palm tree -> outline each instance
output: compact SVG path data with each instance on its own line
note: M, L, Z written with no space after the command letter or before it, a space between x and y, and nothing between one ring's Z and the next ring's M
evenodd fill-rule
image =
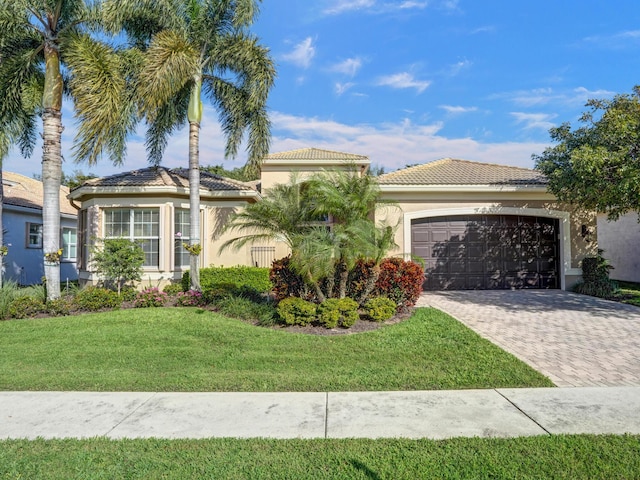
M108 0L106 8L113 14L114 23L119 17L123 27L137 44L145 44L145 33L149 38L139 76L136 92L142 113L150 126L147 135L147 145L150 161L156 164L160 162L169 135L185 123L189 124L190 239L189 244L191 290L200 290L199 275L200 231L200 189L199 138L203 112L201 96L205 95L217 109L226 139L225 157L236 156L244 135L248 132L248 170L255 170L269 149L270 125L266 110L266 101L275 77L275 70L268 52L248 30L257 15L259 0L170 0L158 1ZM139 29L140 22L131 21L132 18L150 18L158 18L147 31ZM154 12L164 11L162 19L154 16Z
M74 152L77 159L95 162L105 151L116 162L121 160L125 150L125 139L135 123L130 102L123 101L126 97L126 72L129 68L121 55L102 44L88 34L89 28L98 28L99 12L98 5L84 0L0 0L0 29L4 34L0 47L0 97L4 100L0 111L0 128L6 129L14 116L41 115L43 124L42 180L44 193L43 208L43 246L48 300L60 297L60 266L59 262L60 216L59 191L62 173L62 155L61 146L63 93L67 93L75 102L76 115L82 122L76 138ZM35 136L20 135L24 153L34 146Z

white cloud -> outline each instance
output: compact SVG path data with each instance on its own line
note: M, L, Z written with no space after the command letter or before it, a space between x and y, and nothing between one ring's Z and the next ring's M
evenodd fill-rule
M340 96L355 85L356 84L351 82L343 83L339 83L339 82L335 84L335 91L338 96Z
M405 1L400 3L397 7L399 9L412 9L416 8L419 9L423 9L427 7L428 6L428 2L424 1Z
M367 155L373 164L384 166L388 172L400 168L408 164L424 163L442 158L449 157L533 168L532 154L540 154L548 145L540 143L523 142L486 143L470 138L448 138L438 134L444 125L440 123L421 125L415 124L407 120L376 125L366 124L348 125L332 120L325 120L314 117L302 117L277 112L271 115L274 134L271 151L275 152L312 146L316 147Z
M450 76L455 76L462 72L462 71L467 69L471 67L474 63L466 59L463 60L459 61L456 63L449 66L447 74Z
M551 121L558 116L556 114L536 113L512 112L509 114L513 116L518 124L524 124L525 130L540 129L547 131L556 125Z
M381 86L389 86L396 89L415 88L420 93L430 86L431 82L430 81L418 80L414 78L413 74L406 72L399 73L381 77L377 80L376 85Z
M635 48L640 41L640 30L627 30L608 35L596 35L583 38L583 43L591 47L595 46L606 49L616 49Z
M334 2L331 6L324 10L324 14L334 15L339 14L350 11L366 9L372 7L376 4L376 0L341 0Z
M441 105L438 107L444 110L449 114L454 115L455 115L473 112L475 112L478 110L477 107L469 107L457 106L445 105Z
M355 76L358 71L362 66L363 62L361 58L357 57L349 58L332 66L330 69L331 71L344 74L351 77Z
M540 106L549 104L569 106L583 106L588 99L597 98L607 98L613 96L615 92L604 90L589 90L584 87L578 87L571 90L565 90L557 91L551 88L542 88L499 93L488 97L491 99L501 99L509 101L516 105L526 107Z
M282 55L282 59L286 61L294 64L302 68L308 68L316 52L315 46L313 44L313 39L310 37L307 38L295 46L293 50L289 53Z

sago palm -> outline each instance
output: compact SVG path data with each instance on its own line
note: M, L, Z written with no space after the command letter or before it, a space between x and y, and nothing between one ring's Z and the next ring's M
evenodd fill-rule
M114 20L120 18L122 27L129 33L132 40L145 48L144 58L139 74L136 91L141 111L148 123L147 146L150 162L159 164L169 135L187 123L189 128L190 253L191 289L199 291L200 201L199 137L203 114L202 95L216 107L226 140L225 156L234 157L247 133L248 169L254 169L268 152L270 137L270 126L266 108L267 97L275 79L275 69L268 52L248 30L258 13L259 0L110 0L104 5ZM153 19L146 31L140 28L142 21L131 21L137 19Z
M76 159L94 162L105 152L116 162L124 155L126 134L132 129L134 123L129 103L122 99L126 98L125 75L121 74L127 70L118 54L89 35L90 29L97 29L99 24L99 6L97 2L81 0L0 0L0 30L3 36L0 48L0 129L4 130L10 127L14 118L22 116L24 126L33 127L33 115L42 116L43 128L42 179L44 192L43 209L43 235L44 267L48 298L53 299L60 296L59 244L60 240L60 210L59 193L62 171L62 153L61 146L63 93L75 102L76 114L81 121L75 144ZM34 147L35 135L28 134L10 137L10 141L20 143L24 154Z

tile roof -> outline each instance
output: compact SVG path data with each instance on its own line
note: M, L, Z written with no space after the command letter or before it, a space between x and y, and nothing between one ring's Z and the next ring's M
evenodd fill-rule
M339 161L367 162L370 160L367 156L327 150L315 148L305 148L294 150L268 154L264 159L265 161L274 160L289 160L293 161L300 160Z
M120 173L105 177L90 179L77 188L88 187L138 187L165 186L183 188L189 188L188 169L182 168L170 169L163 167L150 167L142 169ZM206 172L200 171L200 186L211 191L256 191L252 185L242 182L230 179Z
M4 199L3 204L35 209L42 210L43 202L43 185L41 181L12 172L2 171ZM67 186L60 186L60 207L61 213L71 215L77 215L77 211L67 198L69 191Z
M525 168L468 161L464 160L446 158L440 160L403 169L379 176L380 185L519 185L542 186L547 185L547 179L539 172Z

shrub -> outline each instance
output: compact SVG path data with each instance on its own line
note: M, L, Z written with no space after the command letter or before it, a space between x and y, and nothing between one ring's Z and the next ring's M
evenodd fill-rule
M317 309L319 322L327 328L334 328L339 325L344 328L348 328L354 325L359 318L358 309L358 303L352 299L348 298L337 299L329 299L320 304Z
M97 246L92 248L92 262L98 274L104 277L109 282L113 282L116 286L119 294L122 287L129 282L140 281L142 277L143 267L145 256L141 245L135 242L125 238L109 238L107 239L101 239L102 247Z
M197 291L189 290L185 292L180 291L177 295L176 300L176 306L201 306L205 304L204 298L202 293Z
M295 297L290 297L278 302L277 311L281 318L289 325L300 325L304 326L309 324L315 320L316 316L316 305L301 298Z
M30 318L35 316L45 310L45 305L43 301L38 298L27 296L23 296L14 299L10 304L8 308L8 313L11 318Z
M47 301L45 308L46 312L52 316L65 316L70 314L72 307L72 299L66 297L63 297Z
M315 295L312 294L300 275L291 268L290 262L291 258L288 256L273 262L269 275L270 281L273 286L272 291L277 302L290 297L298 297L310 301L315 299Z
M137 296L138 292L137 289L130 285L125 285L121 290L119 295L120 295L121 302L131 302L135 300Z
M207 290L215 288L221 284L227 284L235 286L236 288L245 287L250 287L260 292L267 292L271 290L272 286L269 277L269 269L265 268L242 266L236 266L234 267L210 267L200 269L200 282L202 290ZM181 283L183 291L187 291L190 286L190 279L189 272L184 272Z
M10 317L9 308L11 304L20 294L20 290L16 283L11 281L5 281L0 289L0 319L6 319Z
M179 295L180 293L184 293L185 291L182 286L182 283L170 283L172 284L168 284L163 288L163 292L164 292L169 295Z
M134 306L137 308L158 307L162 307L167 300L168 296L165 292L160 291L157 287L149 287L139 292L136 297L134 301Z
M374 290L374 295L379 296L385 296L395 302L398 310L400 310L414 305L422 292L422 287L424 280L424 272L421 266L415 262L411 261L405 261L399 258L387 258L381 263L380 267L381 271Z
M604 298L613 298L618 291L618 287L617 283L609 279L610 270L614 268L609 264L608 260L603 257L603 250L599 249L596 257L587 257L582 260L583 281L575 285L573 289L578 293Z
M379 297L375 297L371 299L366 303L365 308L367 316L372 320L378 322L382 322L393 317L396 311L396 303L392 300L386 297L381 296Z
M107 289L99 287L88 287L81 290L74 298L74 302L77 307L82 310L95 311L103 309L110 309L119 308L121 304L121 299L117 292Z

